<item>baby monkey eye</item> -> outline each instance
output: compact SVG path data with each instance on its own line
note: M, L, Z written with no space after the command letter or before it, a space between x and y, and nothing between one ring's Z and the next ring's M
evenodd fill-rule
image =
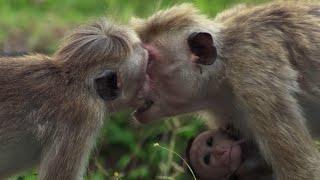
M207 145L211 147L213 144L213 137L209 137L206 142Z
M211 164L210 163L210 156L211 156L209 152L208 154L206 154L203 158L204 163L207 165Z

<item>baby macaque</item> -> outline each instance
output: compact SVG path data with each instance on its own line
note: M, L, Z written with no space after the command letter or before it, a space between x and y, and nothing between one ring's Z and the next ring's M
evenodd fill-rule
M229 133L228 130L219 129L217 130L208 130L201 133L189 142L186 152L187 160L192 168L198 179L203 180L273 180L273 174L271 169L259 153L257 148L252 144Z

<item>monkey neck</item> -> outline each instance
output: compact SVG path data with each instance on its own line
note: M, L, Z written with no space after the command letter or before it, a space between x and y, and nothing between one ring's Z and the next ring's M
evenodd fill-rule
M228 82L226 81L222 83L221 89L207 98L207 107L209 111L213 113L215 118L214 119L218 127L223 127L228 124L232 124L235 128L239 130L243 130L244 131L240 132L243 137L250 137L250 132L246 126L245 128L245 123L242 123L246 120L245 114L242 110L241 112L241 107L237 107L237 103L231 87L232 86L228 85Z
M233 109L234 104L233 103L234 99L231 87L230 87L226 81L222 82L221 83L218 88L220 88L219 89L212 92L207 92L209 93L206 98L206 101L208 101L209 106L211 110L215 111L215 113L222 114L226 114L224 113L230 114L230 109ZM208 88L211 89L213 88Z

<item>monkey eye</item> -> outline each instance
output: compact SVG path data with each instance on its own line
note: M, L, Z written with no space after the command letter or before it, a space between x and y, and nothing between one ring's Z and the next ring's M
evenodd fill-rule
M210 163L210 156L211 156L209 152L208 154L206 154L203 158L204 163L207 165L211 164Z
M207 146L211 147L213 144L213 137L209 137L206 142Z

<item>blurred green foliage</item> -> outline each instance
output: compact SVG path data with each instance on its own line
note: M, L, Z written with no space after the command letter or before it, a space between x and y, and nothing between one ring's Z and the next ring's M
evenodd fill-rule
M132 16L146 17L156 10L162 8L169 7L172 5L184 2L191 2L201 9L205 13L210 16L214 16L217 12L229 7L236 3L242 2L251 3L259 3L267 0L178 0L158 0L154 1L150 0L0 0L0 46L6 47L6 51L12 51L17 50L41 52L48 53L52 53L58 44L61 37L65 34L66 30L85 22L98 17L106 17L118 21L127 22Z
M260 3L266 0L171 0L160 0L156 1L142 0L0 0L0 53L31 52L38 52L50 54L56 49L60 40L67 31L78 25L99 17L106 17L125 23L133 16L146 17L152 14L155 10L171 6L178 3L187 2L191 2L201 9L201 11L212 17L218 12L240 2L255 3ZM111 116L106 122L96 146L91 157L86 178L90 180L115 179L191 179L190 175L185 169L181 161L173 154L153 146L154 143L158 143L183 155L188 139L206 127L204 121L196 115L192 115L176 118L172 118L166 121L158 122L140 127L135 127L130 118L130 112L122 112ZM10 179L14 180L35 180L37 176L35 171L31 170Z

